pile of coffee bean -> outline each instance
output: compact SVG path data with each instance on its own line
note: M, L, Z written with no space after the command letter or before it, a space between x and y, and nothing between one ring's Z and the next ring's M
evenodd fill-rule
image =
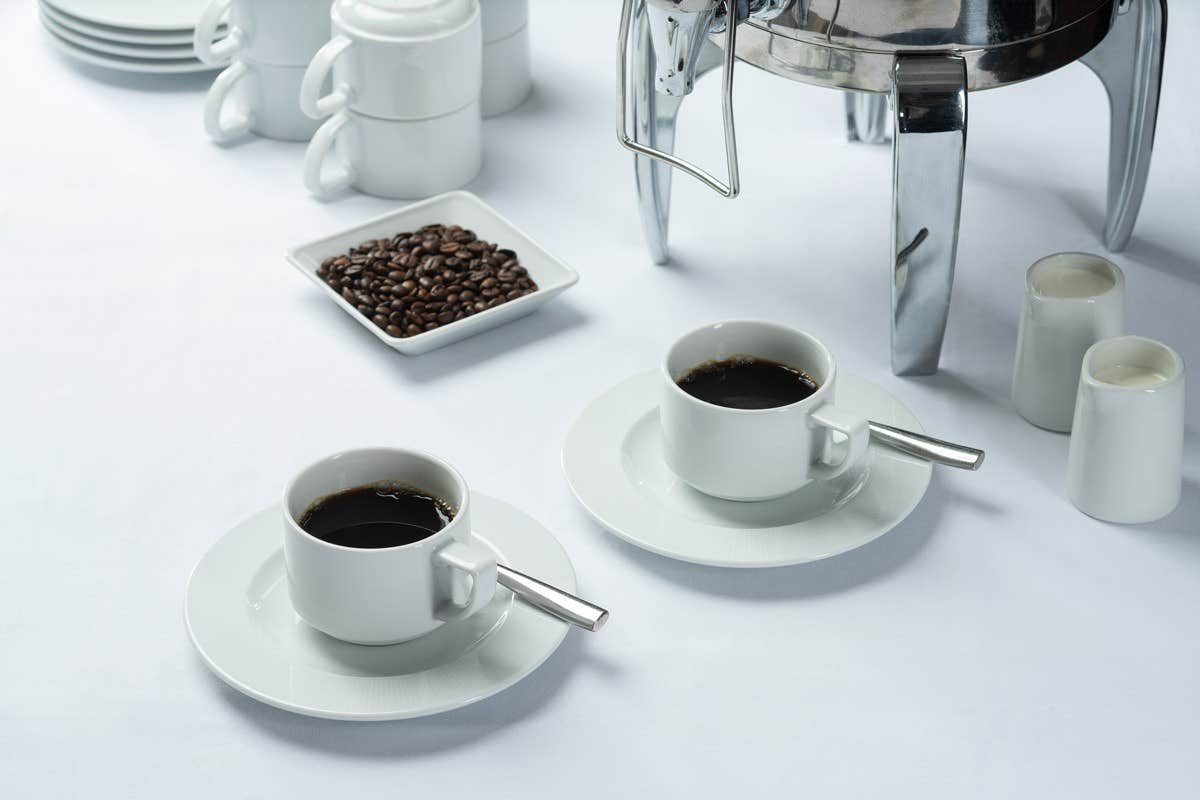
M337 291L362 314L393 337L409 337L428 331L535 292L538 288L513 251L482 240L471 231L457 225L432 224L413 232L402 232L389 239L367 240L343 255L325 259L316 274Z

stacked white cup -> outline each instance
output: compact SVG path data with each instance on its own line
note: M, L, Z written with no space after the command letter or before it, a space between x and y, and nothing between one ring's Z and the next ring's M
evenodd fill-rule
M480 0L482 19L483 51L482 111L484 117L492 117L512 110L522 103L529 94L532 86L528 24L528 0Z
M205 129L216 142L228 142L249 132L270 138L292 141L307 141L319 126L301 111L298 100L300 86L307 63L329 37L329 11L331 0L212 0L199 19L194 31L194 47L197 58L208 65L232 62L216 79L205 101ZM228 33L222 39L214 41L217 28L228 15Z
M300 89L300 107L312 118L330 117L315 134L305 156L304 183L313 194L324 198L349 187L378 196L409 199L423 197L460 187L477 175L482 162L481 99L482 67L481 15L478 0L335 0L331 12L333 37L312 58ZM320 92L331 74L333 90L323 97Z

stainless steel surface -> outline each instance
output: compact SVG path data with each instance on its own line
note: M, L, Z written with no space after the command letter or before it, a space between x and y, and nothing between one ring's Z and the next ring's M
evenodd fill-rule
M658 92L672 96L681 97L692 92L696 63L703 43L710 32L717 30L716 15L723 6L721 0L646 0L645 9L653 49L656 54L655 86Z
M617 136L621 144L639 155L660 160L693 176L727 198L736 197L740 190L732 100L734 59L737 25L726 25L724 34L722 107L728 183L724 183L710 173L663 150L636 141L628 132L627 112L629 107L627 70L629 62L629 42L634 19L633 0L624 0L618 42ZM719 5L699 0L647 0L642 4L649 33L651 50L659 41L677 61L675 70L657 68L656 87L678 91L690 92L704 36L692 38L690 32L711 29ZM685 25L666 13L651 17L649 13L663 3L676 2L707 6L701 11L687 11L688 20ZM656 32L655 21L661 26L668 26L673 35ZM649 68L650 64L643 60L638 66ZM649 77L643 74L639 83ZM684 16L680 10L675 16ZM668 96L682 97L676 93Z
M956 255L966 137L967 98L965 62L957 56L898 56L895 67L893 163L892 368L897 375L935 374L949 310Z
M969 470L977 470L983 463L985 456L984 450L960 445L902 429L875 422L869 422L869 429L873 440L914 456L942 465Z
M1112 250L1122 249L1130 237L1146 184L1156 118L1166 26L1166 0L624 0L620 35L618 137L635 154L640 213L653 260L668 261L667 235L670 204L670 166L682 169L729 198L739 189L732 98L733 51L738 59L794 80L854 91L845 98L849 139L876 143L887 139L886 93L892 97L894 159L892 364L898 374L936 373L948 312L956 253L966 126L966 93L1039 76L1080 58L1104 81L1111 103L1111 144L1105 241ZM729 184L672 155L680 99L692 90L696 76L723 62L723 117ZM737 24L725 25L726 2L734 3ZM655 51L670 55L671 63L660 67ZM626 116L632 107L633 135L627 133ZM635 53L629 57L631 30Z
M844 95L847 120L847 135L849 141L873 144L883 143L890 140L890 120L887 97L879 94L853 91L846 91Z
M635 78L632 88L633 139L661 152L673 153L676 118L683 98L660 93L655 89L656 75L654 51L650 44L648 27L643 12L644 0L636 0L632 26L632 46L631 67ZM635 158L635 172L639 207L645 239L654 263L663 264L669 260L668 239L672 169L670 163L639 154ZM724 61L723 50L706 40L697 61L695 77L719 67Z
M738 58L773 73L799 81L838 88L887 93L890 89L892 62L898 54L925 53L955 53L967 63L969 91L997 87L1050 72L1081 57L1105 37L1115 11L1114 0L809 0L768 22L750 19L739 33Z
M1110 142L1106 224L1104 232L1104 244L1112 251L1122 251L1128 243L1141 205L1149 170L1156 123L1166 39L1167 9L1166 0L1124 0L1124 5L1108 37L1082 59L1104 83L1110 102Z
M497 565L497 582L514 593L518 599L548 614L568 623L592 632L598 631L607 621L609 615L608 611L571 594L503 565Z

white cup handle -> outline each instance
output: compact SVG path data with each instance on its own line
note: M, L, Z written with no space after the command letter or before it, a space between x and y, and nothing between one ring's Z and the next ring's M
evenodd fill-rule
M826 450L832 432L842 433L847 438L845 455L837 462L832 464L821 459L812 466L812 476L818 479L826 480L839 476L862 459L869 445L870 433L867 419L847 413L827 404L822 406L812 413L811 418L814 423L825 430Z
M213 41L218 26L230 7L233 0L212 0L201 15L194 29L193 46L197 59L208 65L216 65L223 64L237 52L243 48L248 38L246 32L241 27L231 27L226 36L217 42Z
M353 100L353 89L346 83L335 86L330 94L325 96L319 95L338 58L352 46L353 40L338 34L319 49L309 64L303 78L300 91L300 108L307 116L318 119L328 116L346 107Z
M215 142L224 143L246 133L253 123L253 110L237 111L227 122L222 122L222 113L231 92L237 83L250 74L248 67L242 61L237 61L220 73L210 89L206 98L204 110L204 122L207 133Z
M346 112L339 112L323 124L314 135L306 151L304 165L304 182L307 189L314 195L323 199L351 185L355 176L354 167L343 160L327 176L323 168L343 127L352 122Z
M460 605L448 599L435 610L435 616L444 621L451 621L472 615L489 603L495 592L497 569L495 558L487 549L480 545L455 541L444 547L436 553L435 559L443 565L472 577L471 587L466 601Z

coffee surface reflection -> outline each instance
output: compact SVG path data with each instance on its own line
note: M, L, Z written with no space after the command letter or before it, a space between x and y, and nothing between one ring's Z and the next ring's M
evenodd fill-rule
M752 356L736 356L725 360L705 362L693 368L675 382L686 393L703 401L723 407L742 409L763 409L785 406L805 399L817 391L819 384L803 371L785 364Z

